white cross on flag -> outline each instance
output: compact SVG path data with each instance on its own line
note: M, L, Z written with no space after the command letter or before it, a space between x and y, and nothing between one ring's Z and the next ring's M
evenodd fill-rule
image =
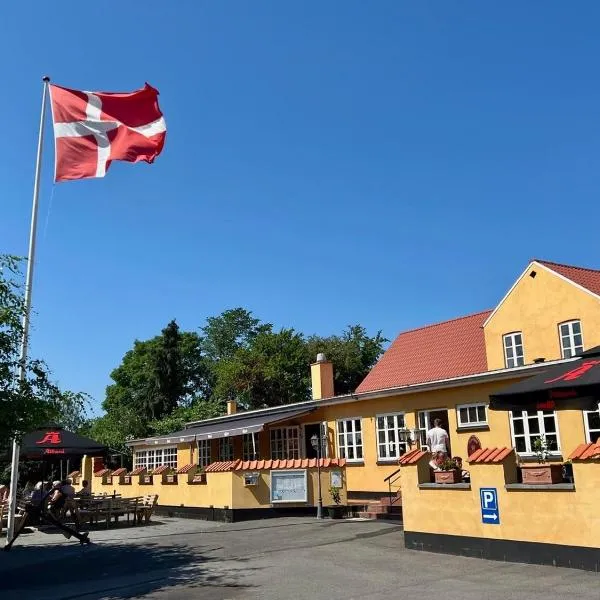
M158 104L158 91L146 83L145 88L129 93L88 92L70 89L50 84L50 91L56 150L55 181L103 177L114 159L132 162L145 161L151 164L163 149L166 135L166 125Z

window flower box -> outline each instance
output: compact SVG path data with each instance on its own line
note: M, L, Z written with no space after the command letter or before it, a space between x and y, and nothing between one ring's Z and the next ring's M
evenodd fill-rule
M461 471L457 469L446 471L434 471L434 480L436 484L454 484L462 482L462 476Z
M521 465L522 483L530 485L544 485L562 483L563 479L563 465L559 464L535 464L533 465Z
M119 481L120 485L131 485L131 475L122 475L121 477L120 475Z
M162 483L165 485L176 485L178 482L177 478L177 474L173 473L167 473L163 475L163 479Z
M207 481L206 473L202 472L198 472L190 476L190 478L189 483L195 485L206 485Z
M153 476L150 474L142 474L140 477L140 485L152 485L153 483Z

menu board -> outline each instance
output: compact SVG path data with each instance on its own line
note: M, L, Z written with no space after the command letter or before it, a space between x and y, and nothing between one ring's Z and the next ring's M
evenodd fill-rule
M279 470L275 471L271 471L271 503L297 502L307 502L307 470L296 470L290 471Z

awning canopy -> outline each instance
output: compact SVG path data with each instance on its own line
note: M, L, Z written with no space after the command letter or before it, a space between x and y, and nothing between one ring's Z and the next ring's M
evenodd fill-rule
M97 455L106 453L108 448L100 443L57 426L46 426L33 431L23 436L20 453L23 458L35 460L54 458L61 459L86 455Z
M550 366L541 373L514 384L497 393L490 395L490 410L550 410L561 409L584 410L597 410L600 399L600 347L596 347L580 355L580 359L564 363Z
M266 425L288 420L311 412L316 409L312 407L285 411L280 411L276 413L244 416L240 413L240 418L231 418L216 422L212 422L201 425L149 440L148 443L174 443L215 439L237 436L250 433L256 433L262 431Z

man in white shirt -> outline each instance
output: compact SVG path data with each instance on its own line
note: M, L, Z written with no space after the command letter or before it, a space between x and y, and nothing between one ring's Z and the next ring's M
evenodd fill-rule
M434 454L441 452L445 455L447 454L448 440L449 442L448 433L441 426L441 419L437 418L434 421L434 427L427 432L426 440L430 450Z

